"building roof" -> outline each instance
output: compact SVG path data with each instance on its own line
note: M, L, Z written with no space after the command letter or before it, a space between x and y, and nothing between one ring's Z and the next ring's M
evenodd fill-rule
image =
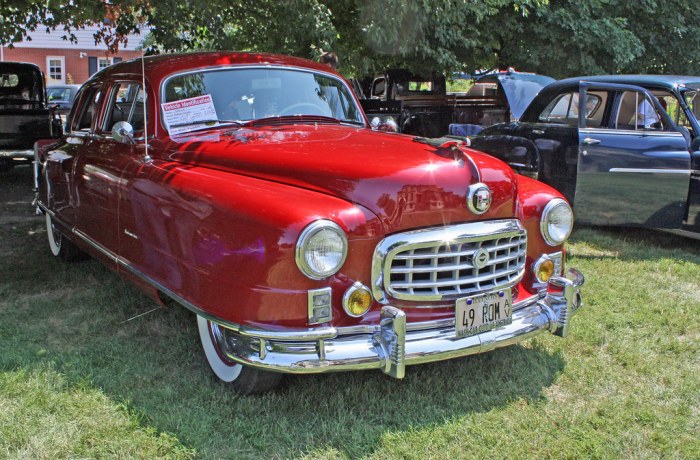
M48 32L43 30L39 30L26 34L31 40L26 39L12 45L17 48L65 49L96 50L107 50L105 43L95 44L94 34L100 29L96 26L89 26L82 29L73 31L78 43L71 43L68 39L68 34L61 30L56 30ZM119 49L133 51L140 45L148 33L149 29L143 28L141 34L134 34L128 35L126 44L120 43ZM65 41L62 37L66 37Z

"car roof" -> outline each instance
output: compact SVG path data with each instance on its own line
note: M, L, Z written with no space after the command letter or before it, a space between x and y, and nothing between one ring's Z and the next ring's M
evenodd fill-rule
M672 88L680 86L696 86L700 85L700 76L657 75L608 75L586 76L575 77L561 80L549 85L549 87L559 87L576 85L582 81L608 83L626 84L645 87L657 87Z
M124 75L141 75L143 68L147 77L161 80L169 75L184 71L207 68L241 65L278 65L304 68L340 75L330 66L306 59L270 53L258 53L223 51L221 52L200 52L173 54L164 54L133 59L113 64L93 75L91 80L98 79L105 77Z

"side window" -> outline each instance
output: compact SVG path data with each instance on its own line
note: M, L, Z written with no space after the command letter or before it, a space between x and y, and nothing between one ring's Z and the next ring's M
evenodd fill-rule
M579 94L577 90L576 92L563 93L552 101L539 116L539 121L549 123L567 124L571 126L578 126L579 108ZM602 92L588 92L586 99L586 127L599 127L602 121L604 104L607 97L606 93Z
M70 126L72 131L89 132L92 125L93 118L98 114L99 104L101 97L101 92L99 87L93 87L91 88L87 88L80 99L77 110L73 115Z
M111 131L114 124L121 121L130 123L135 131L133 132L143 131L145 119L144 112L145 94L141 87L140 83L132 82L122 82L114 85L110 93L110 97L107 112L106 120L102 127L102 131Z
M663 130L664 128L662 120L653 103L648 99L644 93L633 91L625 91L620 98L618 108L617 115L614 126L615 129L636 130Z

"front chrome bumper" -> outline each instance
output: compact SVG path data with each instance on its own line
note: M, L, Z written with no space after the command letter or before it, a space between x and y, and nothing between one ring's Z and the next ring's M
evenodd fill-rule
M484 352L514 344L547 331L563 337L568 334L571 318L582 305L580 289L584 282L583 274L571 268L566 277L555 277L548 283L562 292L533 297L514 306L512 323L493 330L462 338L456 338L454 320L441 322L407 323L405 312L392 306L382 307L380 324L374 327L344 328L322 328L286 333L240 327L235 330L226 329L226 339L221 348L230 359L239 363L264 370L299 374L357 370L378 369L395 378L403 378L406 366L460 357Z

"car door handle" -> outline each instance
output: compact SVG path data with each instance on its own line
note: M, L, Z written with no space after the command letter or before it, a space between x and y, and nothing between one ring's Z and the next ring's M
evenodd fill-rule
M533 129L532 132L533 134L540 135L544 134L544 130L537 129Z
M582 144L587 145L595 145L600 143L601 141L597 139L589 138L585 138L584 140L583 138Z

